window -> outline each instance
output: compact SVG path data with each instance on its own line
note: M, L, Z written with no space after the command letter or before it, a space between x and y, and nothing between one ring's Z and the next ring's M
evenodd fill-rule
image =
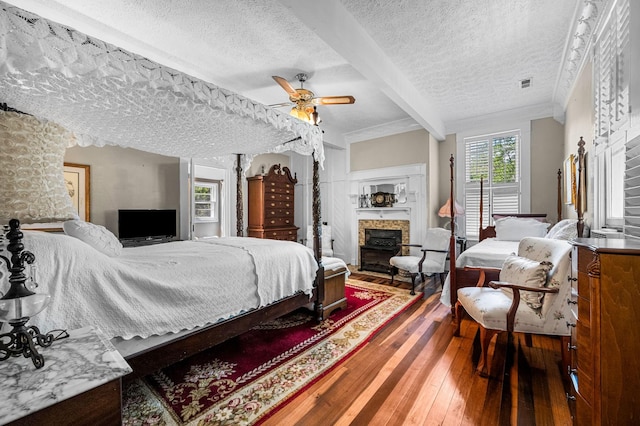
M520 189L520 130L507 132L464 138L464 191L465 228L467 237L474 239L479 236L480 222L479 213L481 178L483 181L483 227L490 224L491 215L495 213L519 213L521 209Z
M594 43L593 56L594 106L595 115L594 140L595 149L594 166L594 184L597 189L594 194L594 224L595 229L603 227L622 229L625 224L625 216L630 214L625 208L625 197L630 192L624 187L630 180L624 176L628 156L625 151L626 131L629 126L630 101L629 101L631 52L630 45L630 0L617 0L612 7Z
M202 222L218 222L218 215L219 207L218 203L219 195L219 183L206 181L196 180L194 187L194 203L195 221Z

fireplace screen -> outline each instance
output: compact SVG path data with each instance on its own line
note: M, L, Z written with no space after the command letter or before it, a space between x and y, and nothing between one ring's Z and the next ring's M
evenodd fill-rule
M402 230L380 229L365 229L365 238L364 245L360 245L360 270L365 270L378 272L389 273L390 269L389 259L395 255L399 250L402 243Z

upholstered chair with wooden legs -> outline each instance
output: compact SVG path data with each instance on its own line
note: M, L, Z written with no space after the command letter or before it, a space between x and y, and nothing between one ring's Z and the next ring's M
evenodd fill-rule
M499 281L491 281L484 287L484 274L482 270L477 287L458 288L458 301L455 306L457 322L456 336L460 335L460 323L465 310L480 326L481 355L477 368L480 375L488 376L487 351L492 338L502 331L561 336L563 368L568 367L568 353L567 349L573 321L571 310L572 297L570 276L571 272L570 252L571 244L564 240L528 237L520 241L517 255L511 255L505 261L500 271Z
M392 257L389 261L391 268L391 281L393 285L394 276L400 269L408 272L412 279L412 286L411 295L415 294L416 279L419 275L424 284L425 275L430 276L436 274L440 275L440 282L445 271L446 262L450 239L452 231L441 228L429 228L427 232L425 240L423 244L402 244L400 250L397 255ZM402 247L412 247L419 248L422 252L420 256L409 255L405 256L402 255Z
M322 230L321 242L322 246L322 255L326 257L333 257L334 253L333 246L332 229L330 225L323 224L322 226L321 224ZM313 239L313 226L309 225L307 228L307 232L306 239L301 241L308 247L313 249L314 240Z

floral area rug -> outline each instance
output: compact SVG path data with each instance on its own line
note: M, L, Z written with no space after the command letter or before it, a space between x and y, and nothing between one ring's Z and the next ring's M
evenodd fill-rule
M336 311L321 323L316 322L308 310L300 310L258 327L211 349L134 382L123 391L123 424L128 425L156 424L161 425L245 425L258 424L275 413L278 408L354 353L388 322L420 298L420 293L412 297L407 290L349 279L346 285L347 308Z

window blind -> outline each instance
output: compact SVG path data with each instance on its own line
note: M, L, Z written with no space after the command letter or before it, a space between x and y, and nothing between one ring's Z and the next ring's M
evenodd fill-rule
M627 237L632 238L640 238L640 135L626 143L625 168L624 188L625 198L624 221L624 232Z
M627 121L629 108L629 87L630 71L629 62L630 56L629 29L630 17L629 0L617 0L609 20L603 28L594 46L593 72L595 85L594 96L595 118L595 143L599 144L604 142Z
M479 212L480 200L480 180L483 179L483 213L482 228L492 224L491 216L495 213L520 213L520 163L519 159L520 147L520 131L511 132L465 138L465 176L464 193L465 229L467 237L474 239L479 236L480 222Z

